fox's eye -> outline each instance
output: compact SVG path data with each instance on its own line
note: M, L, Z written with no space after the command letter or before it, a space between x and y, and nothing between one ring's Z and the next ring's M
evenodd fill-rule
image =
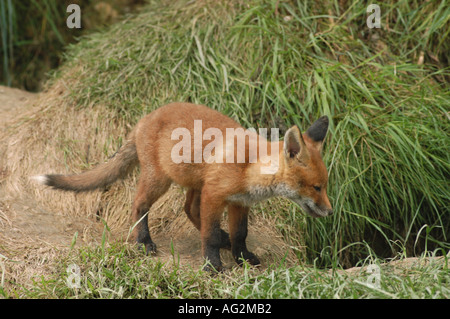
M322 191L321 190L321 187L319 186L313 186L314 189L318 192Z

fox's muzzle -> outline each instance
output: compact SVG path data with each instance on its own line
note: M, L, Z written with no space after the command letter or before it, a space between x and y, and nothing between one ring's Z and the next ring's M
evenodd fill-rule
M307 213L314 218L331 216L333 213L333 209L331 208L327 208L320 205L317 205L313 200L309 199L302 199L298 201L296 201L302 208Z

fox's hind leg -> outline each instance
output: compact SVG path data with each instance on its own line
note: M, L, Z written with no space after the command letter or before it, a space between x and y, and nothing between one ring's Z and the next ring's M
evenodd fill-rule
M141 174L137 187L137 192L133 203L132 214L132 224L133 230L132 234L138 245L143 245L147 254L154 253L156 252L156 245L152 240L149 232L148 223L148 215L147 213L153 204L161 196L167 191L171 184L171 180L165 176L157 176L149 174L144 171Z
M184 207L184 209L189 219L199 231L200 229L201 224L200 217L200 192L193 189L188 189L186 193L186 199Z
M186 200L184 208L187 216L197 229L201 230L200 208L201 196L201 192L193 189L188 189L186 196ZM220 230L220 248L227 249L231 249L231 245L230 238L228 233L221 229Z

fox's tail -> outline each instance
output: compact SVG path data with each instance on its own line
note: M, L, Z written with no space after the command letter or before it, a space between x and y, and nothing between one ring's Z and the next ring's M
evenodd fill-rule
M99 165L92 169L75 175L42 175L34 176L33 179L42 184L58 189L77 192L88 191L100 188L104 188L113 183L120 178L126 177L138 163L134 132L133 131L129 139L109 161Z

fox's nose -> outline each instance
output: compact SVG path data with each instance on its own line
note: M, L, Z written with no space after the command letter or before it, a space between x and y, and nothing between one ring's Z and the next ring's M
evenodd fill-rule
M328 209L327 212L327 216L329 216L333 215L334 212L332 208L330 209Z

